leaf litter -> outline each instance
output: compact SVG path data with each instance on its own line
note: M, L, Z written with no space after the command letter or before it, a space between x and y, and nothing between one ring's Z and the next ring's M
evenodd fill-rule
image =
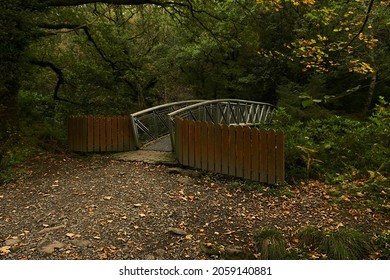
M282 231L290 240L291 246L299 242L295 234L302 226L313 226L323 229L337 229L341 227L350 227L366 231L382 231L389 228L388 216L369 209L355 209L351 203L335 204L327 194L331 186L315 181L288 188L288 194L276 195L263 191L247 190L235 187L234 179L194 171L197 175L188 180L188 172L170 172L171 167L157 164L113 160L109 155L81 156L61 154L42 154L23 167L26 175L11 183L0 186L0 259L206 259L210 257L205 251L239 252L252 249L254 245L254 231L264 227L273 227ZM17 238L22 241L14 244L5 242L12 238Z

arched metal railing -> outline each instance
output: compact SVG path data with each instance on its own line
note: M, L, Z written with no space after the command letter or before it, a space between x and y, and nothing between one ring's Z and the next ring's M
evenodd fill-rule
M179 109L168 114L168 116L171 121L171 138L173 148L174 146L174 118L179 117L196 121L205 121L220 124L225 124L230 125L234 124L241 125L250 125L268 123L271 121L272 113L276 106L267 103L243 100L235 99L218 99L216 100L212 100L200 102Z
M164 135L169 134L171 129L170 120L168 116L169 113L190 105L196 103L202 102L204 100L188 100L186 101L182 101L165 104L146 109L132 114L130 116L130 120L132 127L137 148L141 147L145 144L149 142L159 138Z

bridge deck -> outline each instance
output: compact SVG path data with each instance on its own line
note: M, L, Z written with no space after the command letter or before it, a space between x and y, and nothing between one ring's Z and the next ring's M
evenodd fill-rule
M141 148L142 150L159 151L169 152L173 151L170 135L168 134L153 141L148 143Z

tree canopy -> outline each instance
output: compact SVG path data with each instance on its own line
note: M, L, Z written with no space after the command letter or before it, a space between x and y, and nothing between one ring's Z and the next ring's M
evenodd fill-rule
M368 0L335 1L305 0L231 0L227 1L185 0L109 0L103 1L81 0L5 0L0 3L0 119L0 138L3 143L13 143L12 138L23 123L50 123L54 126L60 126L69 114L127 114L146 107L170 101L194 98L238 98L269 102L285 107L298 119L307 119L316 115L340 113L367 118L379 97L389 98L390 1ZM7 145L3 145L0 154L5 154Z

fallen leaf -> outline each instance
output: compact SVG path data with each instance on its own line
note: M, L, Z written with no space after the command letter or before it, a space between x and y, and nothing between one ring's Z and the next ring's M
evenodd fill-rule
M136 203L138 204L133 204L134 207L141 207L142 205L142 203Z
M192 239L193 235L189 234L190 235L186 235L185 238L185 239L190 240Z
M188 195L188 197L190 200L194 200L195 198L195 196L193 195Z
M0 248L0 255L1 255L3 256L8 254L9 252L10 254L10 250L8 250L12 247L10 246L4 246Z
M112 198L112 196L105 196L104 199L107 200L111 200Z
M66 236L70 238L73 238L75 235L76 234L70 233L66 233Z
M146 217L146 214L142 213L140 213L139 216L142 217Z

